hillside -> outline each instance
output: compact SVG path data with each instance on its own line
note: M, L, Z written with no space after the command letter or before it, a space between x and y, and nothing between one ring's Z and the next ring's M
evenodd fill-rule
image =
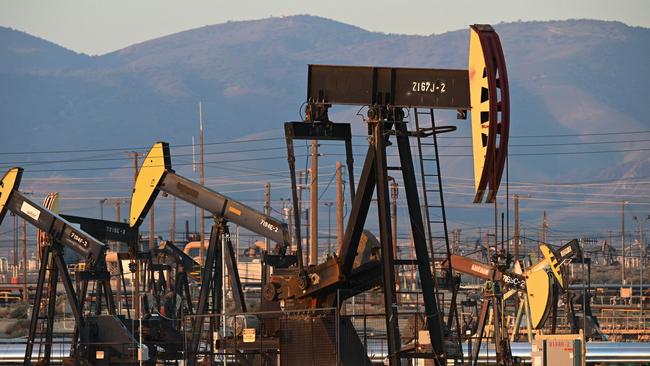
M222 141L249 136L282 136L281 123L296 119L305 94L308 63L466 68L468 33L466 29L428 37L377 33L315 16L292 16L205 26L141 43L101 56L85 56L17 31L0 27L0 123L7 128L0 138L0 152L135 147L144 147L159 139L186 145L197 132L197 101L202 101L206 118L206 141ZM516 155L530 153L545 153L549 148L530 146L539 140L519 136L650 130L650 122L643 110L648 100L644 86L649 85L650 29L629 27L621 23L585 20L549 22L525 22L496 24L506 55L511 86L512 114L510 177L512 181L572 181L648 176L647 153L640 152L581 155ZM91 163L39 165L39 175L97 176L97 171L55 171L61 169L130 166L121 150L112 161L95 161ZM450 157L444 171L450 176L470 178L471 162L467 157ZM365 130L353 109L338 109L334 116L340 120L351 120L359 134ZM47 157L0 155L0 167ZM584 151L583 146L572 146L573 142L589 142L583 137L575 137L563 146L561 138L553 151ZM467 122L457 121L450 115L441 113L439 119L459 126L458 136L468 136ZM616 150L648 147L643 142L631 145L597 146L591 150ZM281 159L262 165L271 170L286 171L286 161ZM442 149L452 155L469 153L469 149ZM468 197L453 197L458 201L469 203ZM460 145L469 143L469 139L453 142ZM647 163L634 163L639 156ZM281 139L272 146L282 147Z

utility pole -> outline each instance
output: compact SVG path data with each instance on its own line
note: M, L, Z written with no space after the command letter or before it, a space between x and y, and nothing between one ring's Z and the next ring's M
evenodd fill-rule
M643 309L644 301L644 285L643 270L645 263L644 259L645 255L645 246L643 240L643 223L648 219L639 222L639 232L640 254L640 261L639 265L640 271L640 318L642 322L642 326L644 322L645 323L643 315L644 307ZM646 329L643 327L639 328L642 329Z
M515 261L519 261L519 196L518 194L514 194L514 230L514 257Z
M328 207L328 224L327 245L327 250L328 256L332 251L331 230L331 209L334 202L325 202L324 205Z
M121 311L122 304L121 287L121 281L118 279L116 287L116 298L118 306L118 310ZM120 223L121 219L121 199L118 198L113 201L116 211L116 222ZM120 242L117 242L116 247L116 251L118 255L118 261L121 261L119 255L121 248ZM123 267L118 267L121 268Z
M311 212L310 219L311 233L310 264L314 265L318 265L318 140L312 140L311 151L311 177L310 192Z
M521 230L522 230L522 247L524 254L525 259L527 255L528 255L526 243L526 232L525 225L524 225ZM525 264L528 265L528 263Z
M131 253L132 257L131 261L135 261L136 266L136 270L133 276L132 294L133 298L132 301L134 308L134 313L136 317L140 317L140 299L139 295L140 277L140 260L136 257L138 253ZM135 151L128 152L129 156L133 158L134 166L134 185L137 180L138 170L138 153ZM134 244L139 252L140 248L139 238L138 237L138 242Z
M337 253L340 254L341 250L343 234L343 204L342 181L342 164L339 160L336 163L336 185L337 189L336 192L337 214Z
M172 242L176 242L176 195L171 198L173 199L172 204L172 221L170 233L170 239Z
M287 220L289 233L293 233L292 211L292 206L289 200L285 201L281 198L283 207L283 211L282 211L285 218ZM291 251L293 251L294 250L292 246Z
M267 182L264 187L265 191L265 196L264 213L268 216L270 216L271 210L270 202L271 200L271 183ZM265 237L264 240L265 246L265 250L269 251L269 243L268 238Z
M460 242L461 231L463 230L459 229L454 229L452 232L453 237L452 240L452 242L453 240L452 253L457 255Z
M199 110L200 134L199 138L200 150L200 165L199 169L200 177L200 183L202 186L205 185L204 167L204 155L203 132L203 119L202 104L203 103L199 102ZM200 257L203 262L205 257L204 239L204 209L200 208L199 214L200 232Z
M624 209L626 201L622 200L621 203L621 244L622 260L621 275L622 285L626 284L625 273L626 262L625 245L625 237L624 214Z
M478 244L481 250L481 253L483 253L482 240L482 229L480 226L478 229ZM485 259L486 258L482 258L482 260L489 260L489 258Z
M547 231L546 233L547 225L547 221L546 210L544 210L543 213L543 218L541 235L541 239L540 241L545 244L547 244Z
M268 216L271 212L271 204L270 206L271 198L271 183L267 182L264 187L265 196L264 213ZM263 266L263 270L266 272L263 274L263 278L270 279L271 271L270 266ZM268 252L270 247L268 238L265 237L264 240L265 246L264 251ZM239 226L236 228L239 229ZM225 301L224 304L225 306Z
M643 226L646 221L650 220L650 214L645 219L641 219L634 216L633 219L638 223L639 227L639 251L640 259L639 263L640 275L640 323L640 329L645 329L645 320L643 315L644 311L644 285L643 270L645 262L646 247L644 243L643 232Z
M26 225L26 221L22 219L22 242L23 246L22 250L23 270L23 300L27 303L29 303L29 294L27 284L27 242Z
M139 156L138 152L134 151L129 151L128 154L132 159L133 157L134 169L134 183L136 182L138 173L138 156Z
M114 202L113 201L116 211L116 221L119 223L121 220L121 200L119 199L115 199Z
M99 200L100 208L100 219L104 219L103 213L103 209L104 203L108 200L105 198Z
M303 177L306 172L301 170L298 173L298 184L297 188L298 194L298 210L299 210L298 214L302 219L303 211L302 202L303 202L302 198L303 188L304 187L303 182ZM310 248L302 243L295 243L305 249L303 252L303 263L309 263L308 250ZM300 225L296 222L297 227L295 229L302 233L302 225ZM309 238L305 237L305 241ZM302 234L301 236L302 239Z

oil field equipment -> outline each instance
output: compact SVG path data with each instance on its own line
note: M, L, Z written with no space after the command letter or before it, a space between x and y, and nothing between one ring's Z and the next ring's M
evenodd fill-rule
M572 258L580 254L579 242L575 239L556 250L546 244L541 244L539 248L545 258L522 272L520 267L510 272L509 258L504 258L503 253L495 253L490 263L484 263L468 258L457 255L451 255L451 267L455 270L485 280L483 291L484 298L479 317L475 339L472 349L472 365L477 364L485 330L489 320L492 319L492 331L496 348L497 363L502 364L513 364L507 329L503 323L503 301L517 294L522 298L518 310L512 335L514 338L518 334L523 313L526 313L527 328L530 342L533 340L532 331L543 327L551 312L555 308L558 297L557 286L565 287L564 265L570 262Z
M450 267L448 281L453 293L447 321L444 322L431 269L431 257L434 253L431 225L438 224L443 227L445 250L443 254L448 260L451 255L447 230L436 134L456 130L451 126L436 126L433 114L434 109L457 109L459 118L465 118L468 110L472 111L472 124L476 185L475 202L481 202L487 188L487 202L495 201L507 153L509 122L509 95L505 61L498 36L490 25L473 25L470 30L470 57L468 70L310 65L308 73L306 121L285 123L292 193L296 243L300 251L301 239L293 141L297 139L321 140L348 140L349 124L331 122L327 112L332 105L357 105L367 107L368 138L370 142L358 184L355 188L350 218L346 227L340 255L337 261L338 284L345 284L350 278L354 256L349 253L356 253L373 195L376 189L380 234L383 290L389 365L398 365L400 359L430 358L438 365L446 364L446 358L461 361L459 325L455 307L456 290L452 280ZM425 308L425 319L431 345L429 353L403 349L399 332L394 267L403 264L393 258L387 177L389 170L401 171L407 200L410 224L417 259L407 264L417 266ZM432 137L432 142L425 143L435 148L435 158L427 160L436 166L434 173L426 174L422 157L420 163L423 181L427 178L437 180L437 189L424 189L425 208L421 209L409 137L415 137L421 152L423 137ZM391 136L396 138L400 166L387 166L386 152ZM413 108L416 129L408 131L405 109ZM439 194L438 204L427 203L427 192L435 192ZM431 125L427 127L420 126L420 117L424 115L431 117ZM309 292L314 285L305 275L304 291ZM431 210L437 210L441 220L433 220ZM456 336L452 338L450 330L455 324ZM300 273L305 273L305 268L299 260ZM349 163L352 153L346 148Z
M212 213L214 219L201 278L200 294L195 314L198 315L195 319L192 329L188 352L193 355L197 354L205 319L202 315L221 313L223 308L221 283L223 275L221 268L222 254L225 258L232 283L233 296L236 310L242 312L247 311L227 223L231 221L255 232L270 238L277 243L276 250L281 254L285 254L288 241L286 225L239 202L232 200L197 183L176 174L171 168L171 161L168 144L160 142L155 144L147 155L138 174L132 196L130 212L130 226L135 227L139 226L161 190L166 193L203 208ZM218 326L210 322L210 337ZM196 358L190 356L190 364L195 364ZM212 336L208 344L213 345Z
M195 271L200 265L171 243L163 240L158 247L150 251L142 251L140 247L138 228L123 222L60 214L62 218L73 224L102 243L124 243L127 247L127 252L107 251L105 255L105 262L112 279L117 279L120 291L114 293L118 312L122 308L120 302L125 303L126 315L124 323L132 334L142 334L141 342L148 350L149 359L157 361L176 360L181 359L184 342L180 330L180 314L192 314L192 304L189 285L189 278L185 269L189 272ZM144 277L140 287L140 281L135 280L131 287L133 302L129 301L125 273L123 263L124 259L130 261L129 266L135 271L133 279L140 278L138 268L142 266ZM45 198L44 205L58 208L59 193L51 193ZM131 303L137 311L131 312ZM170 279L174 283L167 283L166 278Z
M455 126L438 126L434 118L434 109L456 110L459 119L466 119L470 110L474 161L475 203L495 201L506 160L509 129L509 96L506 66L498 35L488 24L470 26L469 67L463 70L410 68L308 65L306 120L284 123L290 174L295 233L291 234L284 223L181 176L172 170L168 143L156 142L147 156L136 179L131 202L129 232L136 231L161 190L210 212L214 220L201 275L197 306L192 305L187 283L187 267L196 267L170 242L149 253L141 253L136 242L129 245L129 253L117 253L117 259L145 260L152 282L155 275L176 268L174 294L182 297L192 317L184 356L192 365L213 360L215 346L227 351L224 360L232 359L242 364L277 364L285 366L303 365L309 361L294 351L303 347L302 333L308 326L322 342L316 364L367 365L372 364L350 318L338 316L344 300L380 286L382 290L388 365L397 366L404 360L424 359L435 366L463 363L459 318L456 303L459 280L455 277L446 220L437 135L455 130ZM23 169L15 168L5 174L0 189L0 222L7 208L45 232L49 238L45 245L25 362L30 364L37 322L46 318L50 339L57 280L61 276L77 325L71 353L79 364L132 364L141 359L171 360L180 358L180 347L164 348L169 337L185 341L179 332L178 313L168 321L157 318L153 311L138 330L150 329L141 344L134 339L135 325L130 328L116 311L106 263L107 246L93 236L101 236L103 220L94 220L93 234L74 227L67 220L26 199L17 189ZM321 263L303 264L301 222L297 190L294 141L299 139L344 141L352 205L340 249ZM238 319L249 324L260 323L260 334L247 339L252 343L245 347L232 341L244 330L219 334L219 317L213 317L223 312L222 257L228 272L236 313L248 314L228 227L232 222L277 243L272 250L267 247L263 257L261 308L266 314ZM424 304L424 331L408 340L400 336L399 309L394 275L399 265L417 268L419 287ZM394 257L387 172L401 171L415 256L411 261ZM333 105L353 105L367 107L368 147L359 179L354 181L351 124L331 122L327 113ZM75 292L62 256L64 247L79 253L86 264L80 295ZM378 211L379 238L364 229L375 191ZM97 282L94 315L83 315L89 280ZM433 268L445 258L445 278L437 282ZM397 147L398 163L389 166L386 152L389 146ZM147 282L148 289L158 295L168 284ZM446 309L441 299L441 285L453 295ZM46 317L40 316L45 286L49 288ZM506 270L489 267L491 283L500 284L497 274ZM281 309L290 314L280 321L272 311ZM411 139L416 139L418 158L411 154ZM51 339L45 340L46 359L50 356ZM423 149L434 150L434 158L424 158ZM207 337L203 337L205 321L211 315ZM319 309L330 309L316 317L308 315ZM419 166L420 193L416 176L415 160ZM155 308L160 308L161 296L154 296ZM496 288L492 297L492 307L497 309ZM409 130L407 114L415 118ZM106 303L105 315L101 315L103 299ZM523 281L523 274L510 277ZM437 252L433 242L443 245ZM548 277L547 268L539 271ZM234 330L244 327L235 323Z
M578 366L582 366L586 365L585 354L586 356L584 335L581 330L578 334L544 335L540 335L532 342L531 357L531 362L532 366L551 366L555 365Z
M287 253L290 243L286 224L177 174L172 169L168 143L158 142L149 150L138 176L133 193L130 224L136 227L143 219L160 190L203 208L212 213L215 223L211 232L203 270L199 300L192 327L188 353L189 363L196 362L205 317L201 315L219 314L222 310L221 296L224 290L221 286L221 256L224 255L232 290L236 314L247 312L227 223L232 222L276 242L274 252L264 254L263 264L274 268L273 274L266 276L267 271L263 269L261 310L271 311L283 308L290 310L330 307L336 304L337 294L332 284L340 281L336 271L336 258L331 259L300 274L295 264L299 262L298 255ZM371 233L366 232L360 238L359 253L355 252L352 275L345 292L345 296L351 296L378 285L380 281L380 263L377 256L373 254L380 245ZM262 321L268 324L264 328L270 330L260 342L272 338L279 342L277 347L290 349L299 345L286 343L301 341L278 336L274 330L276 320L264 316ZM352 358L343 358L342 363L348 365L358 364L359 360L368 364L367 356L355 348ZM306 276L315 284L309 292L305 291ZM342 329L353 331L352 323L344 319ZM322 334L331 338L331 346L336 344L335 334ZM300 328L300 319L293 319L294 327ZM208 307L211 293L212 309ZM218 325L211 324L212 328L218 329ZM211 347L206 353L212 353ZM325 322L334 320L326 318ZM211 338L209 345L214 344ZM352 342L356 346L360 342ZM336 353L334 348L330 354Z
M75 330L72 341L70 362L77 365L123 365L134 364L139 359L148 360L146 347L138 343L124 323L122 318L116 314L109 274L106 267L105 256L107 246L82 230L76 228L66 220L28 199L18 190L23 172L22 168L12 168L3 176L0 188L0 223L8 210L49 235L49 243L44 246L29 330L24 365L31 365L35 342L44 348L36 353L40 363L49 364L52 350L56 288L60 278L75 319ZM81 279L81 292L76 292L63 257L64 248L70 249L78 254L86 264L85 270L77 272ZM84 307L90 281L96 283L94 308L89 315ZM37 328L40 321L44 321L46 330L42 339L37 332ZM105 300L106 314L102 314L102 305Z

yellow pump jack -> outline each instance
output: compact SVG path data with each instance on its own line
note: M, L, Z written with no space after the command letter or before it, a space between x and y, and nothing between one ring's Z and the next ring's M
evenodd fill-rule
M523 270L517 261L513 271L508 271L494 264L488 264L458 255L452 255L450 259L453 270L486 280L485 296L477 330L478 334L474 348L476 360L485 329L489 327L490 318L494 324L495 342L506 342L506 334L496 336L503 327L496 325L501 319L502 302L516 294L521 299L511 340L517 337L524 311L526 312L526 317L529 341L533 340L533 329L541 329L545 323L555 302L554 293L555 283L562 288L567 287L563 269L564 264L579 253L578 241L574 239L556 250L546 244L542 244L539 248L544 258L530 268ZM488 315L490 305L495 311L493 316Z
M578 241L574 239L556 251L547 244L541 244L539 248L543 256L542 260L524 271L518 261L514 264L514 272L523 274L526 278L526 293L512 289L504 294L504 301L514 295L519 296L520 300L514 327L511 337L511 342L518 338L522 318L525 310L527 321L528 339L531 343L534 338L533 329L538 330L543 327L557 299L554 296L554 283L562 289L566 289L567 283L565 276L564 265L579 253Z

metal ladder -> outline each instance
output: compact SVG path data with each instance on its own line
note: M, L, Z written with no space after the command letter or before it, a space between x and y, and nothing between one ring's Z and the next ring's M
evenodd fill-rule
M418 155L421 184L421 190L424 202L423 210L429 248L436 287L439 304L443 304L438 287L437 278L435 274L435 262L445 259L450 264L451 251L444 200L437 136L438 133L451 132L456 127L436 126L433 109L418 110L414 107L415 134ZM449 330L455 327L459 350L461 348L461 330L456 303L457 297L457 288L452 275L451 266L447 270L446 282L452 294L451 302L447 316L447 326ZM420 116L426 116L429 121L426 125L420 121ZM433 147L433 156L426 154L424 150ZM436 251L441 241L445 245ZM424 140L430 137L430 141Z

